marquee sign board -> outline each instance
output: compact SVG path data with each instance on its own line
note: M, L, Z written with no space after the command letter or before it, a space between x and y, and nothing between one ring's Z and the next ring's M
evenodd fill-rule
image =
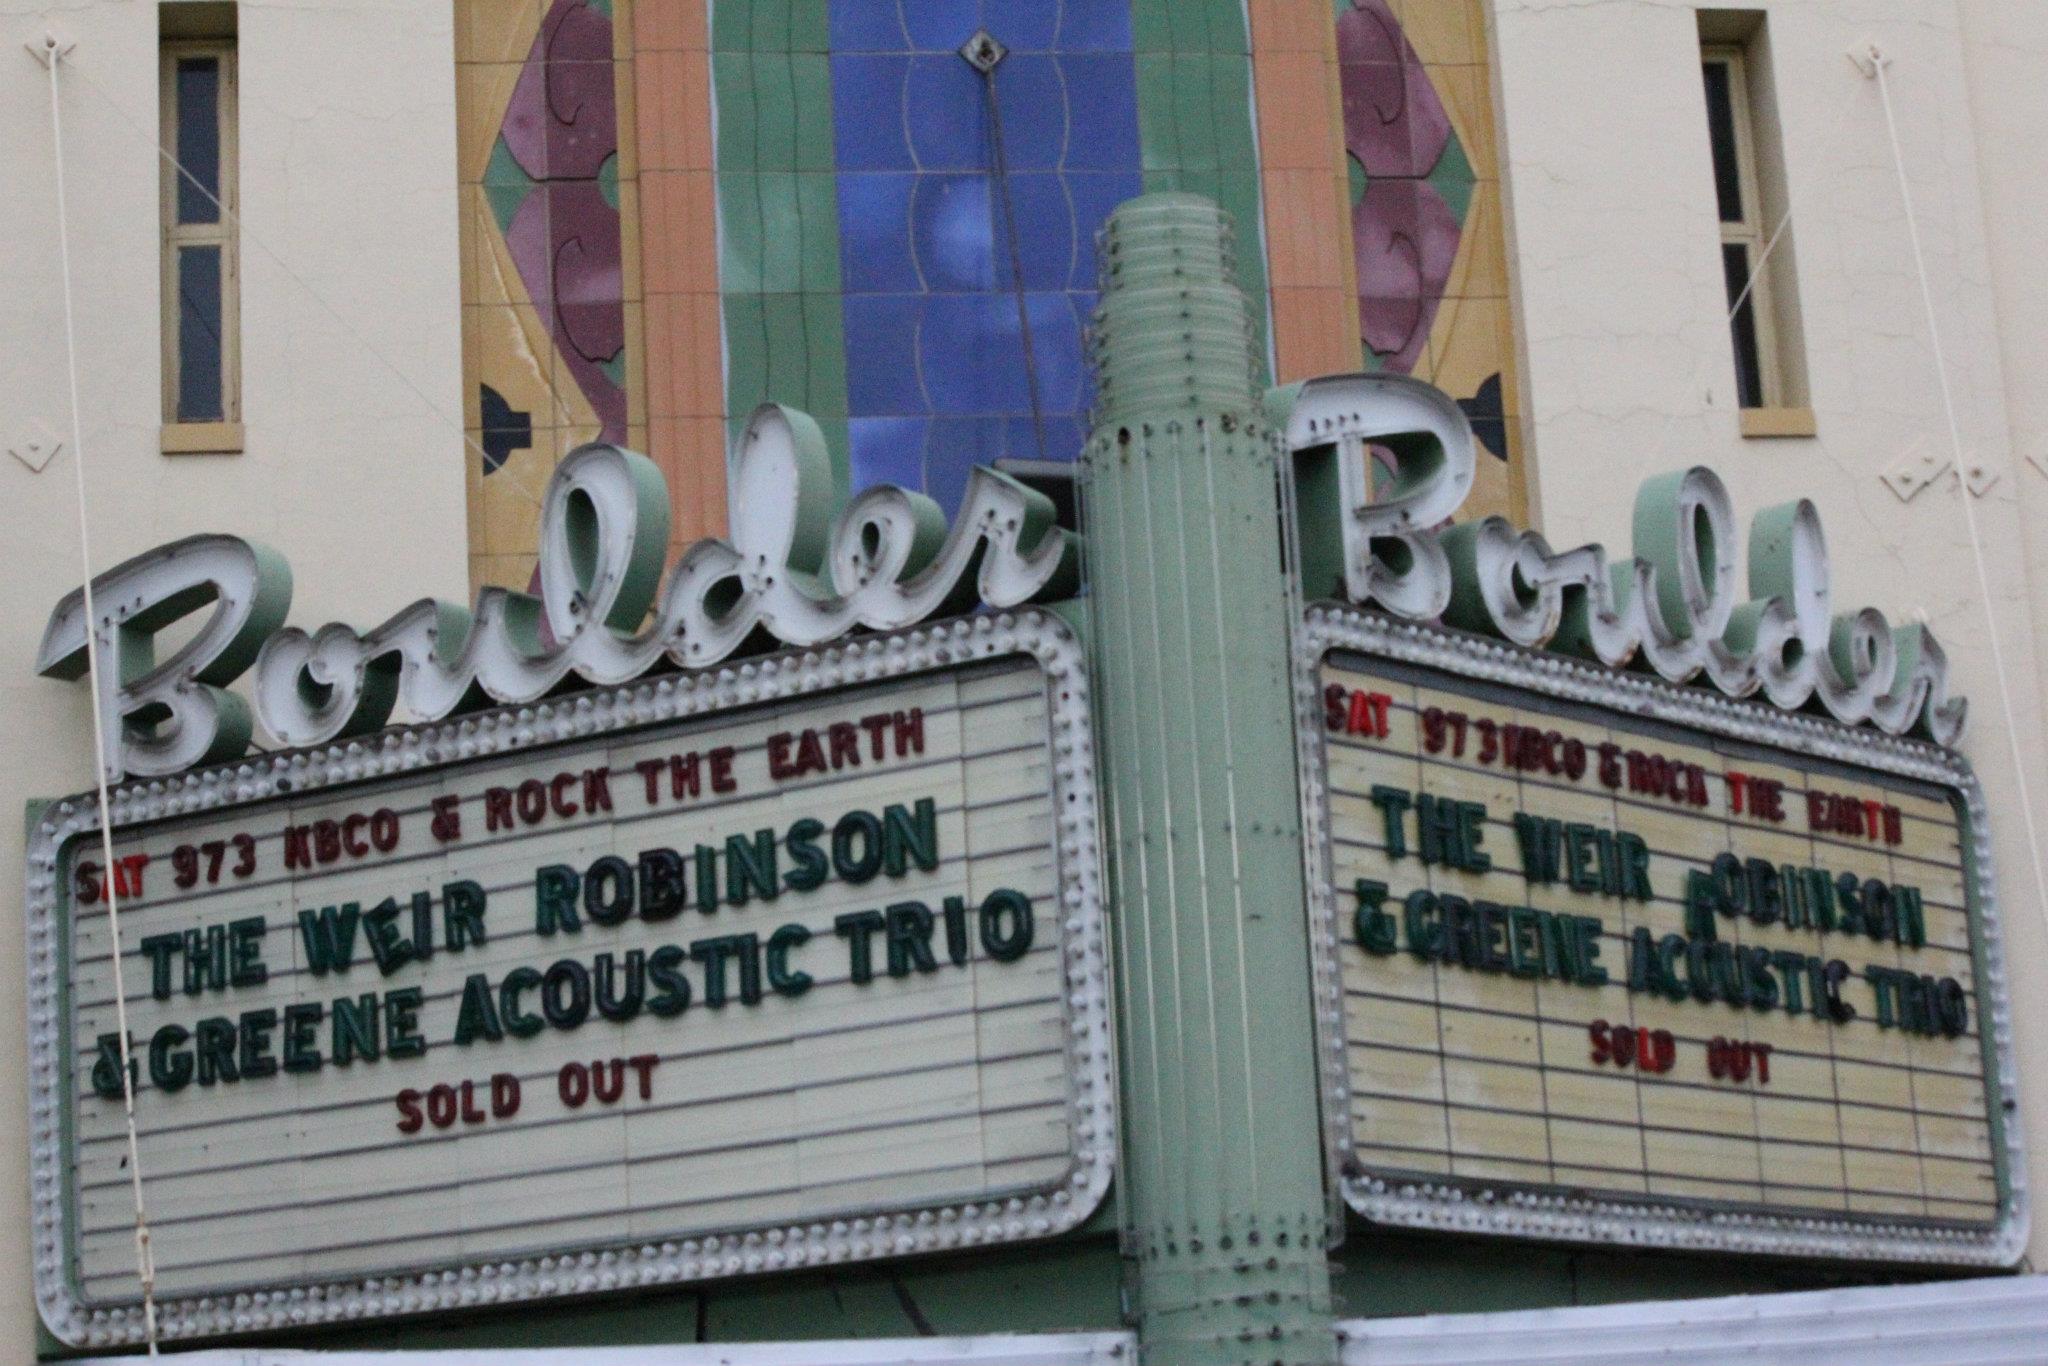
M923 494L878 485L845 502L816 422L764 404L735 448L728 537L699 540L667 569L669 494L651 461L601 443L564 457L543 500L536 591L412 603L373 628L289 626L290 570L275 552L233 535L190 536L105 570L55 606L37 671L94 684L113 854L93 850L95 798L58 803L35 830L27 864L38 1306L59 1337L96 1346L140 1341L120 1100L133 1081L165 1337L200 1336L775 1270L1059 1233L1100 1201L1115 1149L1086 676L1068 629L1029 605L1075 594L1081 547L1045 496L993 470L974 471L952 521ZM1637 494L1630 556L1550 544L1497 518L1450 525L1474 477L1471 427L1447 395L1397 376L1332 376L1268 393L1265 415L1292 465L1281 506L1301 596L1349 604L1312 609L1295 641L1296 720L1334 1156L1351 1204L1386 1221L1554 1238L1963 1264L2009 1263L2025 1240L2023 1169L1981 797L1954 745L1968 718L1932 632L1834 604L1819 511L1804 501L1757 513L1741 555L1728 490L1704 467L1657 474ZM114 962L126 963L129 1031L112 1020ZM118 960L103 900L126 910Z
M188 1336L571 1294L1044 1236L1084 1219L1106 1189L1114 1142L1086 684L1078 644L1057 618L1025 609L492 712L165 782L116 788L112 809L137 1112L165 1336ZM69 1342L117 1343L141 1338L105 890L92 802L51 807L33 837L30 893L38 1286L48 1323Z
M1329 1005L1325 1068L1342 1190L1353 1209L1387 1223L1560 1239L1898 1261L2009 1264L2025 1242L2023 1174L2012 1124L2015 1084L1981 791L1960 756L1924 742L1893 739L1418 624L1331 605L1310 610L1301 653L1303 761Z

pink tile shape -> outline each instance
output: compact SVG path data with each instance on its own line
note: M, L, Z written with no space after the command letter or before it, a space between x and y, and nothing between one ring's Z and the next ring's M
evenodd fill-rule
M1360 329L1365 344L1390 371L1410 373L1421 355L1455 260L1460 231L1454 215L1435 188L1424 181L1408 179L1374 179L1353 209L1354 249L1358 280Z
M556 0L541 26L507 107L501 130L516 160L534 179L592 177L616 148L617 111L612 62L612 27L610 19L583 0Z
M619 146L610 18L585 0L555 0L543 21L506 110L500 130L516 162L539 183L518 207L505 234L508 249L567 369L600 420L606 440L623 440L629 420L626 394L603 369L625 346L621 226L618 209L606 200L597 177Z
M1353 7L1337 18L1337 31L1347 149L1370 176L1425 176L1433 169L1448 143L1451 127L1448 114L1425 69L1385 0L1353 0Z

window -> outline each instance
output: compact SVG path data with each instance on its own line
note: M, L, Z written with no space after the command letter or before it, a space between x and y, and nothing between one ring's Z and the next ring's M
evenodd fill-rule
M1755 170L1753 131L1748 115L1747 82L1742 55L1737 49L1715 48L1704 53L1703 70L1722 244L1722 261L1729 302L1740 406L1747 409L1775 406L1775 367L1769 354L1773 339L1769 315L1770 292L1767 277L1751 280L1762 260L1772 229L1763 220Z
M164 451L229 451L240 450L239 339L235 42L230 37L163 41L161 69L163 161L161 206L163 303Z
M1702 12L1702 34L1742 32L1736 25L1747 19L1746 42L1706 43L1702 49L1702 75L1737 394L1745 435L1811 435L1813 423L1805 405L1803 357L1799 348L1789 215L1784 205L1782 168L1776 155L1775 116L1759 80L1767 69L1760 15L1714 17Z

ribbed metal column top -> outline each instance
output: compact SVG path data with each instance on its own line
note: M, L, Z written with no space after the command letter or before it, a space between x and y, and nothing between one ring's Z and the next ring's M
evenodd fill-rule
M1141 413L1157 416L1175 411L1201 410L1250 411L1255 404L1254 329L1248 301L1236 284L1234 233L1228 216L1214 202L1195 194L1152 193L1127 202L1114 211L1097 240L1102 292L1088 342L1098 381L1095 423L1098 431Z

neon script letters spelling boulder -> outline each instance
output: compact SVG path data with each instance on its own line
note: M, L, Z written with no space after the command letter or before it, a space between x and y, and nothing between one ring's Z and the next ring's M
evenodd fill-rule
M1874 607L1835 616L1831 607L1826 543L1816 508L1807 500L1768 509L1752 519L1748 543L1748 600L1738 600L1735 515L1725 485L1703 466L1655 476L1641 484L1633 510L1633 558L1614 561L1596 544L1554 554L1539 532L1518 530L1500 517L1445 528L1472 488L1475 451L1470 426L1453 401L1430 386L1398 376L1320 378L1273 392L1267 405L1296 455L1306 584L1311 596L1330 591L1409 620L1429 620L1618 668L1643 668L1675 683L1703 679L1733 698L1761 695L1787 711L1817 704L1838 720L1955 744L1964 729L1966 702L1948 697L1946 656L1924 625L1893 629ZM1376 497L1368 487L1368 444L1392 453L1392 478Z
M538 598L493 587L480 593L474 612L431 598L414 603L366 635L338 622L311 632L281 628L292 593L289 567L275 552L233 536L194 536L146 553L94 579L109 779L163 775L243 755L253 732L249 708L227 688L254 660L256 718L278 743L304 747L381 729L401 708L408 721L430 721L485 705L534 701L577 679L594 686L627 682L663 665L705 668L748 648L819 645L855 628L894 629L981 603L1000 608L1072 592L1079 553L1045 497L990 469L974 470L952 529L930 498L889 485L868 488L841 509L823 436L807 414L769 403L753 413L733 465L729 540L703 539L685 553L656 601L670 525L666 484L651 460L608 444L579 447L556 468L542 503ZM85 675L87 617L81 590L61 601L46 629L37 671L68 680ZM209 602L213 613L182 649L151 667L150 637Z
M570 683L621 684L662 665L705 668L752 647L818 645L858 628L899 629L940 613L1065 596L1077 585L1078 547L1043 496L992 470L976 469L952 529L929 498L888 485L867 489L841 509L823 437L808 415L771 403L754 412L735 458L727 540L698 541L658 591L669 520L666 486L651 461L608 444L582 447L557 467L542 505L538 598L494 588L481 592L474 611L425 598L365 635L345 625L281 630L292 592L288 566L276 553L235 536L196 536L156 549L95 578L109 779L165 775L244 754L257 721L284 746L314 745L379 729L395 716L426 722L480 706L536 700ZM1735 517L1725 486L1703 466L1655 476L1640 486L1633 516L1634 557L1614 561L1596 544L1554 554L1543 537L1497 518L1447 527L1474 482L1474 438L1462 411L1437 389L1399 376L1329 376L1272 392L1267 405L1296 460L1303 576L1312 595L1332 590L1362 605L1682 682L1703 679L1733 698L1760 694L1784 710L1818 705L1839 720L1956 743L1967 704L1948 695L1946 656L1925 626L1892 628L1876 608L1835 615L1819 513L1805 500L1760 512L1749 528L1747 601L1735 587ZM87 620L81 590L60 602L46 630L37 670L67 680L84 676ZM151 665L150 638L209 603L213 613L178 652ZM1376 491L1369 485L1367 446L1392 452L1392 478ZM226 688L255 662L255 712Z

